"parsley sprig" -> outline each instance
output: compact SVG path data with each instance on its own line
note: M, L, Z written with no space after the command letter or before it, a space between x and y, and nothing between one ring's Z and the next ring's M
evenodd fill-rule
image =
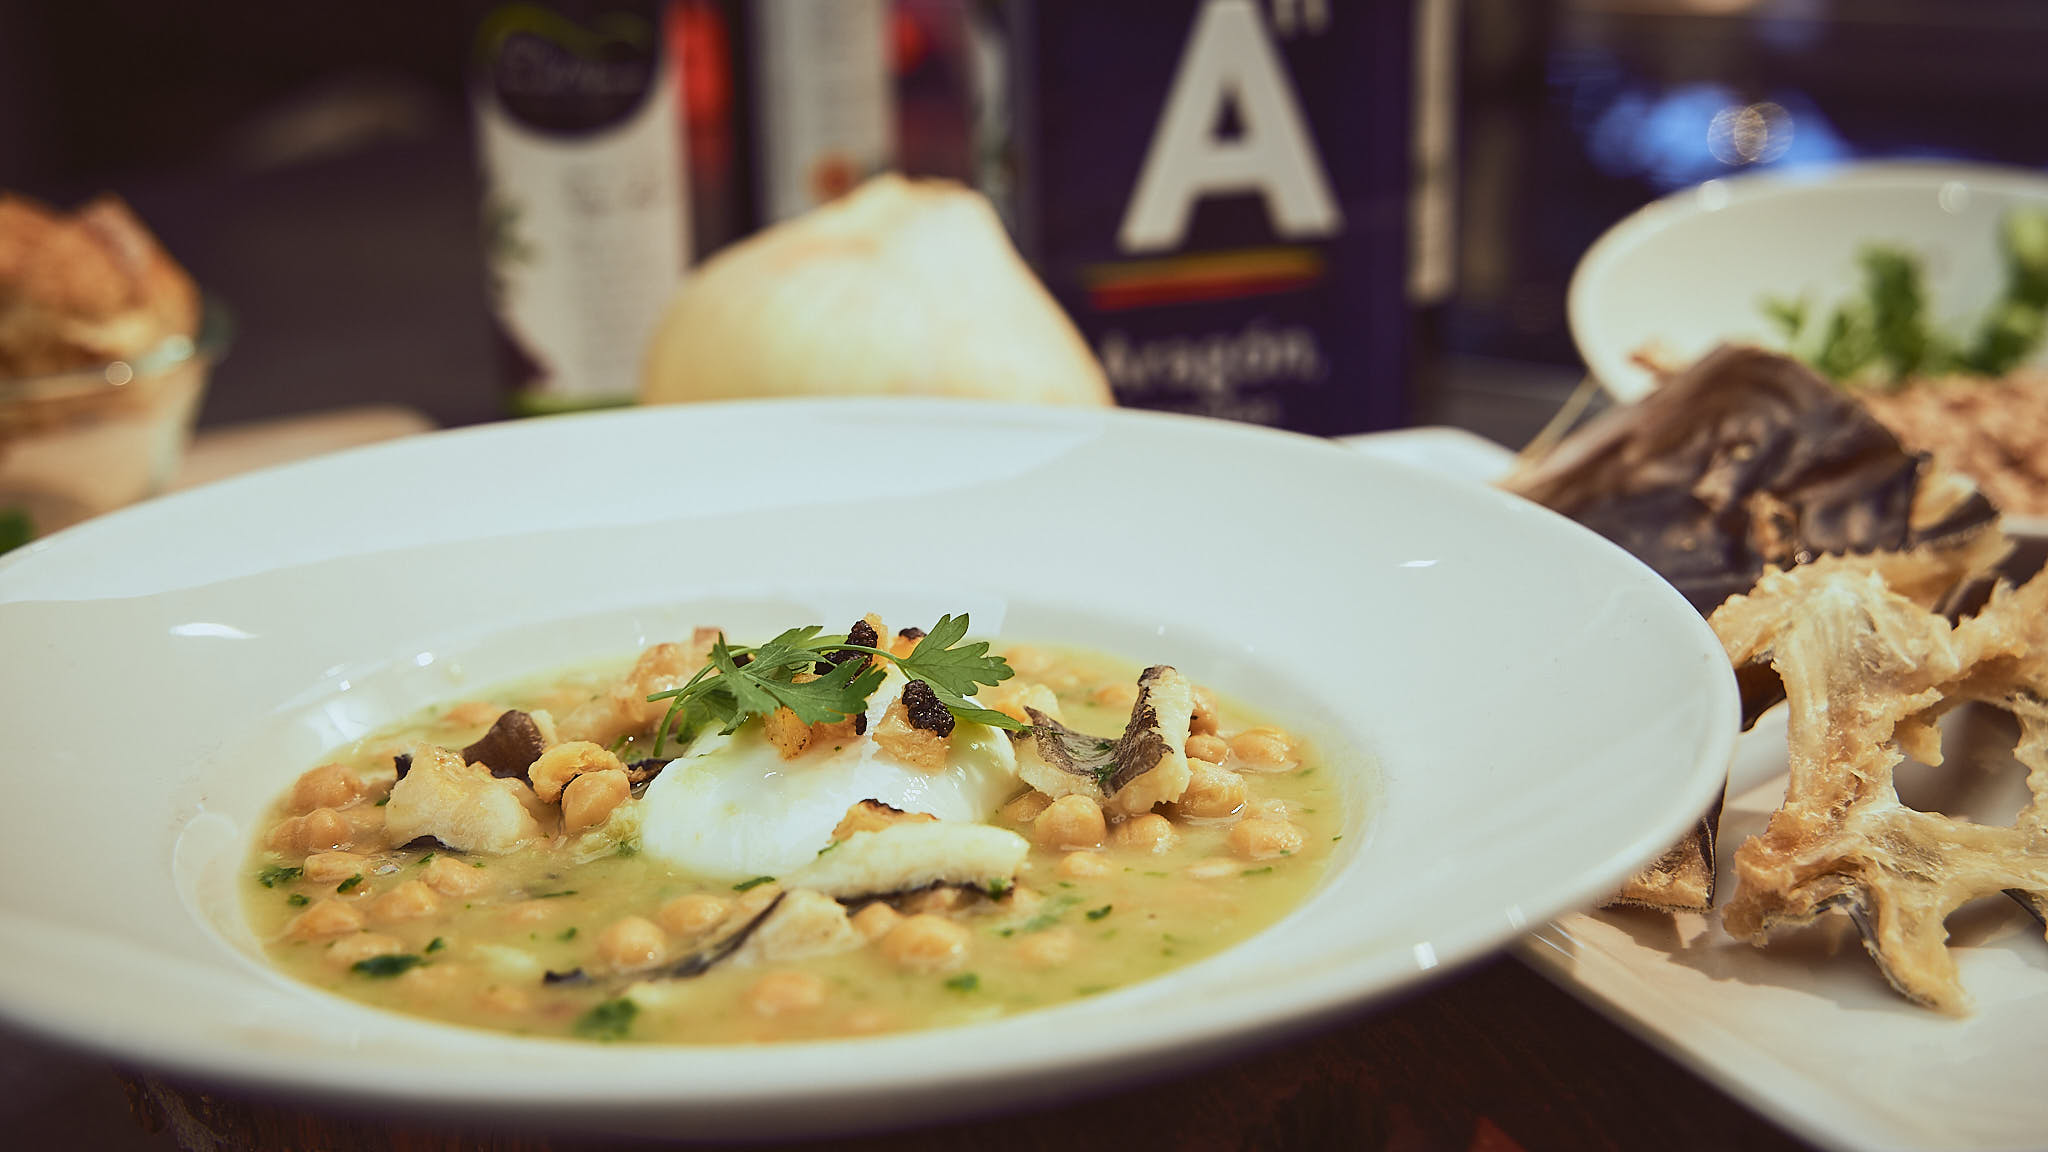
M820 675L811 675L825 656L837 653L859 654L894 662L909 678L923 681L955 718L1018 731L1025 726L1001 712L976 706L968 700L982 685L995 686L1013 674L1004 658L988 655L988 642L961 643L969 627L968 615L943 615L907 656L899 657L881 649L821 635L821 625L788 629L760 646L729 646L722 632L712 647L709 662L681 687L647 696L648 701L670 701L651 754L659 757L670 732L689 733L715 722L723 734L735 731L750 719L787 707L804 723L834 723L862 711L884 678L884 670L872 660L845 660Z

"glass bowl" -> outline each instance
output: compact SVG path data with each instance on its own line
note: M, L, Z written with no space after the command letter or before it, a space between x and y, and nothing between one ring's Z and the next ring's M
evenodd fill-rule
M225 352L231 332L230 315L218 301L207 298L197 337L172 336L143 356L64 373L0 379L0 552L86 519L157 494L170 484L182 461L212 369Z

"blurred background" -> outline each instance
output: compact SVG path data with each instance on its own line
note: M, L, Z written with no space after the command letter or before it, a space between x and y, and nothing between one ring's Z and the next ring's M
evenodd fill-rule
M524 178L503 170L486 179L478 145L492 21L550 14L588 29L607 12L629 12L661 27L654 68L677 65L674 139L686 179L681 269L878 167L953 177L989 192L1034 264L1101 351L1108 330L1076 285L1105 266L1088 237L1126 194L1201 3L1179 0L1091 6L1054 0L863 0L825 7L800 0L456 5L0 0L0 185L64 207L104 190L120 193L205 288L234 306L239 333L203 407L202 426L383 400L411 405L443 425L500 418L529 384L494 312L487 185ZM1508 437L1581 375L1564 322L1565 283L1585 246L1622 215L1672 189L1748 169L1790 169L1865 157L1926 155L2046 166L2048 5L2021 0L1228 0L1214 7L1254 11L1283 56L1344 218L1343 233L1308 244L1322 295L1296 318L1330 343L1347 322L1369 330L1368 346L1324 348L1322 401L1235 409L1118 380L1120 398L1337 432L1449 419ZM1241 204L1202 204L1184 248L1244 247ZM1263 303L1199 301L1229 327L1292 306L1268 285ZM1139 352L1162 347L1135 312L1116 320ZM1206 322L1167 319L1153 328L1198 334ZM840 167L815 168L828 145Z

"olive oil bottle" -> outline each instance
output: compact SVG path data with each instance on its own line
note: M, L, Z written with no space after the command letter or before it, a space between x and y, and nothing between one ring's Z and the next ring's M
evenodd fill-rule
M517 413L534 413L628 402L635 394L646 342L693 255L682 46L692 6L665 0L516 0L487 7L475 27L471 89L484 191L481 216L493 321L511 407Z

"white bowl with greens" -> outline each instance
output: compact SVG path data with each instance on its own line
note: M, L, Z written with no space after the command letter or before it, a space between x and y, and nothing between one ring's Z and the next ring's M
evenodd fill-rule
M2011 168L1916 162L1879 162L1789 174L1761 174L1711 181L1660 199L1613 226L1582 257L1569 288L1568 311L1572 335L1592 376L1616 399L1634 400L1655 386L1654 365L1682 366L1724 342L1742 342L1791 351L1836 379L1887 387L1902 379L1957 374L1998 376L2018 367L2048 364L2048 345L2041 339L2048 310L2048 175Z

